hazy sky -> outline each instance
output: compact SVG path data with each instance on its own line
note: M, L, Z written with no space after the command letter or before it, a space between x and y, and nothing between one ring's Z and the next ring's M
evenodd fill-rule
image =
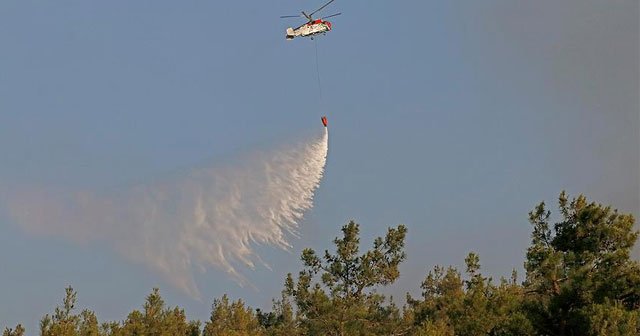
M207 319L213 299L226 293L268 310L272 298L279 295L286 273L300 270L299 253L305 246L324 250L350 218L361 223L363 249L390 225L408 225L407 258L399 282L387 290L402 302L405 291L416 292L427 271L437 264L461 265L468 251L479 252L484 271L497 277L522 268L530 231L526 214L542 199L554 208L558 192L585 193L589 198L640 216L639 4L637 0L425 1L338 0L323 12L344 14L332 19L334 31L316 40L284 41L284 28L298 23L277 18L321 6L321 1L70 1L0 0L0 191L11 199L11 190L22 186L102 191L153 181L207 162L225 162L244 153L294 142L320 128L319 116L328 114L331 133L326 175L316 195L315 207L307 216L290 253L266 246L257 247L272 270L262 267L243 273L256 288L240 288L231 278L214 269L195 276L204 301L194 300L144 265L132 263L104 244L77 244L59 236L33 235L0 213L0 328L22 322L35 335L38 319L61 302L65 286L72 285L79 293L79 306L95 310L100 320L123 319L133 308L139 308L152 287L159 286L168 304L184 307L189 318ZM322 97L318 93L315 47L319 56Z

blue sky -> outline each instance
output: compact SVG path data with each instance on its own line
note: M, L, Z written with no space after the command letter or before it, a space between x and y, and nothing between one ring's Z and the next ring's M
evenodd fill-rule
M195 277L205 299L197 302L171 286L149 269L125 260L107 246L75 244L60 238L30 235L0 213L0 327L24 323L33 334L39 318L61 301L64 286L71 285L79 291L79 306L95 310L101 320L121 319L140 305L153 286L159 286L168 304L184 307L191 319L207 319L213 299L227 293L256 307L269 308L272 297L278 297L286 273L299 271L299 251L307 246L324 251L348 219L360 222L365 246L390 225L408 225L407 258L399 282L386 291L402 300L406 291L416 292L427 271L435 265L460 265L468 251L479 252L484 271L497 277L521 268L529 238L527 212L542 199L553 205L560 190L582 194L640 216L640 139L638 2L633 0L493 1L336 1L324 13L343 12L332 20L334 31L316 40L284 41L285 27L298 23L277 18L318 7L321 2L288 0L269 2L227 1L53 1L0 0L0 188L27 185L102 190L148 181L208 161L219 162L256 148L290 142L319 127L319 116L328 114L331 130L329 157L324 181L291 252L257 247L274 270L261 269L246 273L257 289L241 288L216 269ZM318 50L322 97L317 93L316 46Z

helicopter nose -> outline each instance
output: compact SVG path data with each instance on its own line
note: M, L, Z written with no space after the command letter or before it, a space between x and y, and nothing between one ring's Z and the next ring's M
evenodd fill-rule
M327 21L326 20L326 24L328 28L328 30L331 30L332 29L332 25L331 22Z

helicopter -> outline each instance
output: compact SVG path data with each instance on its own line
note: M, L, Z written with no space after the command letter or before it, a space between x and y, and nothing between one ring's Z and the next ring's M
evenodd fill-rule
M325 34L333 28L330 22L323 20L335 16L341 15L343 13L338 13L317 19L314 19L312 16L326 7L336 0L331 0L318 9L308 14L302 11L302 15L292 15L282 16L279 18L290 18L305 17L308 21L296 28L292 28L290 27L286 29L286 39L291 40L297 37L311 37L313 40L313 36L319 34Z

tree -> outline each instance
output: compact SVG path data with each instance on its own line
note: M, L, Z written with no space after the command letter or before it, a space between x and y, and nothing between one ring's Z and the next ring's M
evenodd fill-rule
M100 336L99 329L98 321L96 316L94 312L87 310L83 310L79 316L79 320L78 333L81 336Z
M43 336L99 336L99 330L98 321L95 313L87 309L82 310L80 314L74 314L75 307L77 299L77 292L70 286L65 289L65 297L63 300L63 305L56 307L53 315L45 315L40 322L40 334Z
M385 298L374 291L377 287L391 284L399 277L398 265L405 260L404 243L407 229L403 225L389 229L384 239L380 237L375 239L372 250L359 255L359 225L352 221L342 228L343 238L335 238L336 254L331 254L326 250L323 259L316 255L315 251L308 249L304 250L301 257L305 268L299 274L297 284L289 273L285 282L285 294L292 297L297 307L297 312L301 325L308 335L360 335L393 334L400 326L400 315L395 305L384 306ZM320 280L316 277L320 272Z
M597 304L591 305L583 311L588 318L589 332L585 335L594 336L604 335L611 336L637 335L640 330L640 310L628 310L618 304L606 303L608 304Z
M149 294L143 307L144 308L142 320L145 330L146 335L153 336L169 335L166 329L170 326L166 320L168 313L165 309L165 305L164 301L160 295L158 288L154 288L150 294Z
M117 325L111 324L103 325L103 330L108 330L110 335L125 336L143 335L148 336L174 336L179 335L190 336L199 335L200 326L199 322L195 321L188 322L184 310L177 307L171 308L166 308L165 303L161 296L158 288L154 288L151 293L147 296L142 312L135 310L130 313L121 328Z
M4 331L2 335L3 336L24 336L25 330L22 326L23 325L19 324L14 328L16 329L6 328Z
M497 283L482 273L479 255L471 251L465 259L466 270L459 272L456 268L437 266L427 274L421 285L422 295L416 299L407 294L407 304L400 309L389 299L378 293L379 288L393 283L399 276L399 265L405 260L404 243L407 230L403 225L388 229L385 236L376 238L370 250L360 252L360 226L352 221L342 227L342 236L334 239L335 252L326 251L321 256L311 249L304 249L301 256L303 267L296 279L288 273L280 300L274 300L271 312L254 311L241 300L230 301L227 295L213 301L210 319L205 323L202 334L200 321L188 321L184 309L167 307L157 287L148 295L142 309L130 312L124 321L100 324L94 312L86 309L76 313L77 293L70 287L66 287L63 302L40 320L40 335L45 336L251 336L299 336L303 335L368 336L382 335L449 336L565 335L606 336L640 335L640 263L630 258L631 250L640 235L633 227L635 220L632 215L620 213L611 207L590 202L582 195L570 200L563 191L559 197L559 215L556 223L551 223L551 213L542 202L528 215L533 228L525 262L526 278L520 285L515 269L509 279L502 278ZM25 330L20 324L13 329L6 328L1 336L24 336Z
M640 264L630 258L630 252L638 237L638 232L633 230L634 218L629 214L622 214L608 206L589 202L581 195L569 201L566 193L562 192L559 197L560 221L554 224L552 229L549 221L551 212L547 210L544 202L540 203L529 215L533 229L531 246L527 249L527 259L525 265L527 273L525 285L528 295L528 309L530 318L540 334L569 335L586 335L619 317L636 319L636 328L632 334L639 333L637 315L619 314L623 311L628 312L640 310Z
M130 336L139 335L147 335L147 327L145 322L143 313L137 310L135 310L128 314L128 315L122 326L121 331L122 335Z
M443 320L437 320L435 321L427 320L416 328L413 333L414 336L455 336L455 333L452 327Z
M407 294L407 300L410 308L406 313L414 326L414 331L416 335L523 335L533 335L533 330L522 309L523 295L522 287L517 284L517 276L514 270L510 281L502 278L499 285L494 285L491 279L483 276L480 270L480 261L478 255L472 252L465 258L467 280L463 279L462 275L453 267L444 268L437 265L426 277L421 286L423 290L422 299L414 299Z
M122 336L126 335L123 330L123 328L120 324L120 323L113 321L109 322L105 322L100 325L100 335L103 336Z
M42 336L73 336L77 335L76 329L78 324L79 318L71 313L75 305L77 293L70 286L65 289L66 292L62 307L58 306L55 309L53 316L45 315L40 322L40 332Z
M210 320L206 322L204 327L203 336L258 336L264 334L263 329L253 311L250 307L245 307L244 303L240 300L230 303L226 294L220 299L215 299L212 308Z
M266 331L266 334L270 336L295 336L302 335L302 332L299 327L297 322L297 318L292 304L287 296L285 291L283 291L281 299L273 302L273 311L264 314L259 308L256 312L257 317L260 324Z

